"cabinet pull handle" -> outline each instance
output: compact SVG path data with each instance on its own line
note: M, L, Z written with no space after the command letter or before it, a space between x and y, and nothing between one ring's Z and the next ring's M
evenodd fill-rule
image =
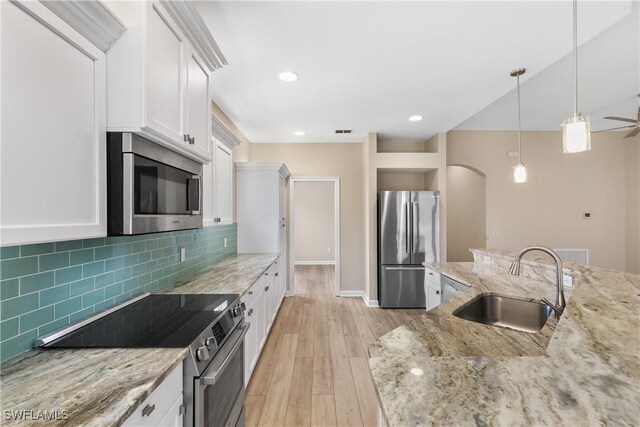
M190 141L189 140L189 135L187 134L183 134L183 140L186 142Z
M268 276L269 273L265 273L265 276Z
M155 404L148 404L143 408L142 412L142 416L150 416L150 415L155 409Z
M249 295L253 295L253 291L249 291L248 293Z
M269 289L269 286L265 287L265 291L266 293Z
M191 145L195 144L195 137L190 137L190 141L189 141Z
M436 291L436 294L439 295L440 295L440 291Z
M282 227L285 227L285 224L282 224Z
M253 309L250 309L248 312L248 316L252 316L253 312Z
M275 273L276 278L279 274L280 273Z

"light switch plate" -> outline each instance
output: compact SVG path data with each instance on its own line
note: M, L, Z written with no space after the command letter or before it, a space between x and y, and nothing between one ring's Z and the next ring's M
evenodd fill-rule
M223 239L223 246L225 249L228 245L228 242L226 237L224 238Z
M180 248L180 262L182 262L186 261L186 248Z

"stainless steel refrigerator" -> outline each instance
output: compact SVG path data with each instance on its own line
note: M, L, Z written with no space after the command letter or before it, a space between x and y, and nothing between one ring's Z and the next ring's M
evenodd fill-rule
M387 308L426 308L426 300L424 288L424 271L423 262L438 262L440 258L440 194L436 191L385 191L378 193L378 295L380 307Z

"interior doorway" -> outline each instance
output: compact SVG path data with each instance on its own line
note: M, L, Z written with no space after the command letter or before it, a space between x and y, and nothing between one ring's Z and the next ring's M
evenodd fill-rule
M295 295L297 287L296 280L305 275L296 274L296 269L301 270L320 269L333 272L333 292L336 296L340 294L340 191L339 178L329 177L291 177L290 181L289 214L290 221L289 236L289 260L290 294Z

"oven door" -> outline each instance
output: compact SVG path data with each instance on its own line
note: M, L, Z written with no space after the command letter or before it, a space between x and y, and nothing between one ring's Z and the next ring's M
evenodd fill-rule
M243 425L244 405L244 338L250 326L248 323L242 323L236 330L218 353L203 375L195 379L194 417L195 417L193 425L200 427L218 427L227 426L234 427Z

